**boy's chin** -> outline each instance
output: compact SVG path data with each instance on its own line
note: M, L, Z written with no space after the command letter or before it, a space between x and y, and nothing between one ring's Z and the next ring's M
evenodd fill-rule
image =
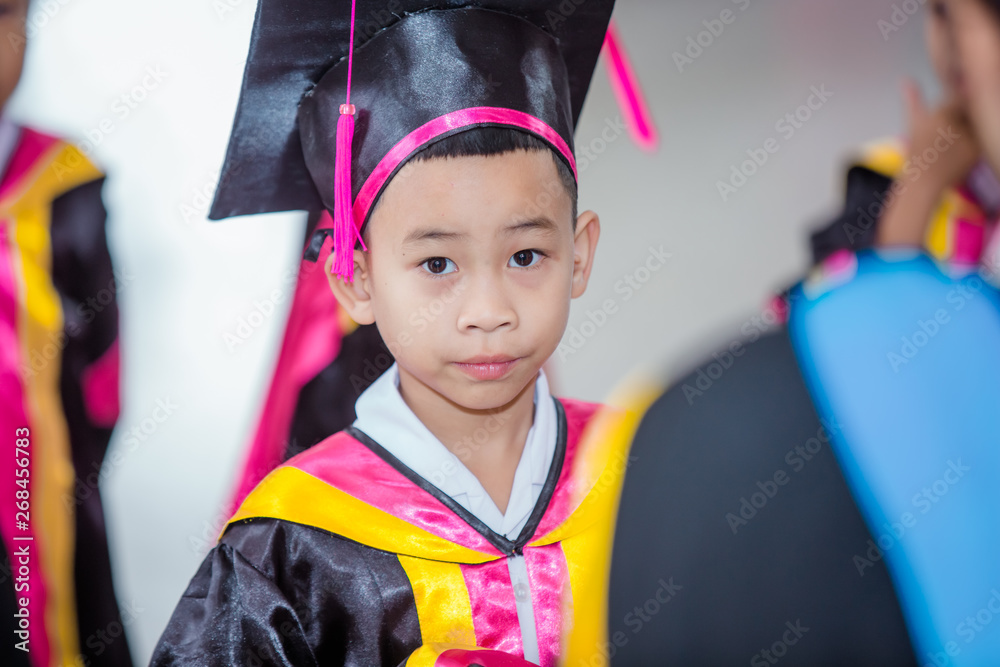
M529 391L533 391L533 384L534 374L525 379L519 375L495 381L467 380L448 384L446 397L452 402L466 410L475 411L497 411L503 409L516 400L530 384Z

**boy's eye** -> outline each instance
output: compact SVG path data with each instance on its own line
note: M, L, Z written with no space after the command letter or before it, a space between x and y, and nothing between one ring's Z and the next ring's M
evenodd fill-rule
M937 17L942 19L947 18L948 13L946 3L941 1L932 3L932 11Z
M513 254L507 265L513 268L517 267L526 268L535 265L541 260L542 255L536 251L530 250L523 250Z
M436 257L425 260L422 264L429 273L436 275L443 275L451 273L457 270L457 268L452 260L441 257Z

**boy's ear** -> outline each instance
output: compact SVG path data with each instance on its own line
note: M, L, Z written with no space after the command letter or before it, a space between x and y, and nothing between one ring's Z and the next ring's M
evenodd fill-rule
M354 252L354 279L353 283L346 281L342 278L331 273L335 254L331 252L324 265L324 270L332 291L338 302L355 322L361 325L373 324L375 320L372 307L370 286L371 282L370 261L370 254L356 248Z
M592 211L585 211L578 216L574 241L574 262L572 284L572 298L577 298L583 295L587 287L600 234L600 221L598 215Z

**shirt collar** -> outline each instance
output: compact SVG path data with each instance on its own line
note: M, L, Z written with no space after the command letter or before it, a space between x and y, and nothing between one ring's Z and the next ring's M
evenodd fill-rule
M407 466L461 504L496 532L510 536L523 526L536 503L548 476L554 454L557 435L557 415L544 371L539 372L534 391L535 415L516 472L506 513L501 514L479 481L451 451L434 436L405 403L398 390L399 376L398 366L394 364L359 397L356 404L357 419L353 425L367 434ZM482 437L488 435L489 423L484 423ZM476 436L473 432L468 443L474 444Z

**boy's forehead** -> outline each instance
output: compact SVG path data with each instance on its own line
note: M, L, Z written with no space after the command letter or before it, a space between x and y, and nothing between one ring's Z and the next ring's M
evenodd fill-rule
M408 162L388 184L369 222L378 237L392 237L395 242L420 239L460 238L464 235L490 235L499 236L531 231L554 231L564 226L569 230L572 205L551 155L546 151L517 151L491 156L434 158Z

